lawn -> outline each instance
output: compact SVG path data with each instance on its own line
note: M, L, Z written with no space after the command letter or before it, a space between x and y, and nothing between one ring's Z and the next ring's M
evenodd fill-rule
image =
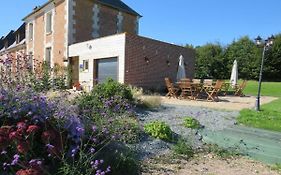
M261 93L263 96L270 96L281 97L281 82L263 82L262 84L262 88ZM247 84L246 89L245 87L244 93L248 95L252 95L256 96L257 95L258 87L258 82L256 81L248 81Z
M238 118L238 122L245 125L253 127L265 129L275 131L280 131L281 133L281 82L263 82L262 89L262 95L280 97L279 99L267 104L261 106L261 111L257 112L253 110L246 109L241 111L239 116ZM248 95L256 95L257 93L258 86L258 82L254 81L249 81L245 90L244 93Z

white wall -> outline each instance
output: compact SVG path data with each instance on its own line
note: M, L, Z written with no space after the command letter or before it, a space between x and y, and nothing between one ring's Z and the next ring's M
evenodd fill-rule
M79 69L79 79L80 83L86 83L92 86L93 82L93 61L94 59L98 59L116 57L118 58L118 80L120 83L124 83L125 65L125 33L121 34L119 34L100 38L80 43L74 44L70 46L69 47L69 57L72 57L79 56L79 65L83 64L83 60L89 60L89 70L88 72L84 72Z

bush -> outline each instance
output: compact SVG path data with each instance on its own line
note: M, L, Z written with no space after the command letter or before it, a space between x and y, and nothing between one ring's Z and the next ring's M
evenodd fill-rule
M195 119L191 117L186 117L185 116L183 125L188 128L195 129L199 129L201 126L198 120Z
M146 124L144 127L145 132L154 137L157 138L167 141L172 141L173 139L173 135L172 131L169 126L164 122L157 121L153 121L153 122Z
M191 146L187 144L188 143L184 140L180 139L173 148L174 153L178 154L179 155L183 155L188 157L189 158L193 156L194 152Z
M0 162L4 164L0 170L0 174L13 174L20 175L33 173L36 174L67 174L69 167L71 172L78 174L94 174L100 171L109 172L103 161L96 159L96 153L112 140L111 136L104 130L95 130L89 127L93 124L82 120L76 112L76 107L66 103L62 98L57 98L51 101L45 97L29 89L23 89L19 87L16 91L0 89L0 152L1 150ZM80 166L72 166L76 164Z
M141 98L141 102L140 102L143 108L144 107L149 109L158 108L161 106L161 97L159 96L143 96L145 97Z
M106 82L99 84L95 86L92 92L93 93L97 96L100 97L107 99L108 99L114 96L118 96L120 97L128 100L131 101L133 100L133 96L129 87L123 84L117 82L110 78L106 80Z
M118 140L124 143L133 144L133 143L137 143L141 140L140 139L142 132L139 124L136 118L132 117L118 117L120 118L116 118L116 120L112 121L112 123L110 127L110 132L118 135Z

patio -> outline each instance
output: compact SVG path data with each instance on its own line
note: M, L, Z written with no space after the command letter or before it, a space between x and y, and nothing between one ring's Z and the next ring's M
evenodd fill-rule
M220 101L215 103L214 102L199 100L187 100L172 98L161 96L162 102L164 104L184 105L189 106L193 106L210 108L214 109L231 110L237 110L239 111L243 109L249 109L254 108L256 97L252 96L239 97L235 96L220 96ZM261 97L261 104L264 104L269 103L277 99L279 99L275 97L274 97L265 96Z

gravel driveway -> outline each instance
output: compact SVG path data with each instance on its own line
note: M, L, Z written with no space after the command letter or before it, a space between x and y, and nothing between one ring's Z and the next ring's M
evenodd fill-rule
M196 130L192 130L183 126L183 117L189 116L197 119L206 129L215 131L216 130L221 130L235 124L235 119L239 113L238 111L227 111L211 109L206 108L182 105L172 105L166 104L161 106L159 109L151 111L137 110L138 116L142 124L144 124L156 120L163 121L170 125L173 132L187 140L196 148L202 145L201 141L202 137ZM140 152L140 160L148 157L157 155L165 153L169 151L172 146L172 143L167 143L161 140L148 137L144 138L142 142L131 146Z

